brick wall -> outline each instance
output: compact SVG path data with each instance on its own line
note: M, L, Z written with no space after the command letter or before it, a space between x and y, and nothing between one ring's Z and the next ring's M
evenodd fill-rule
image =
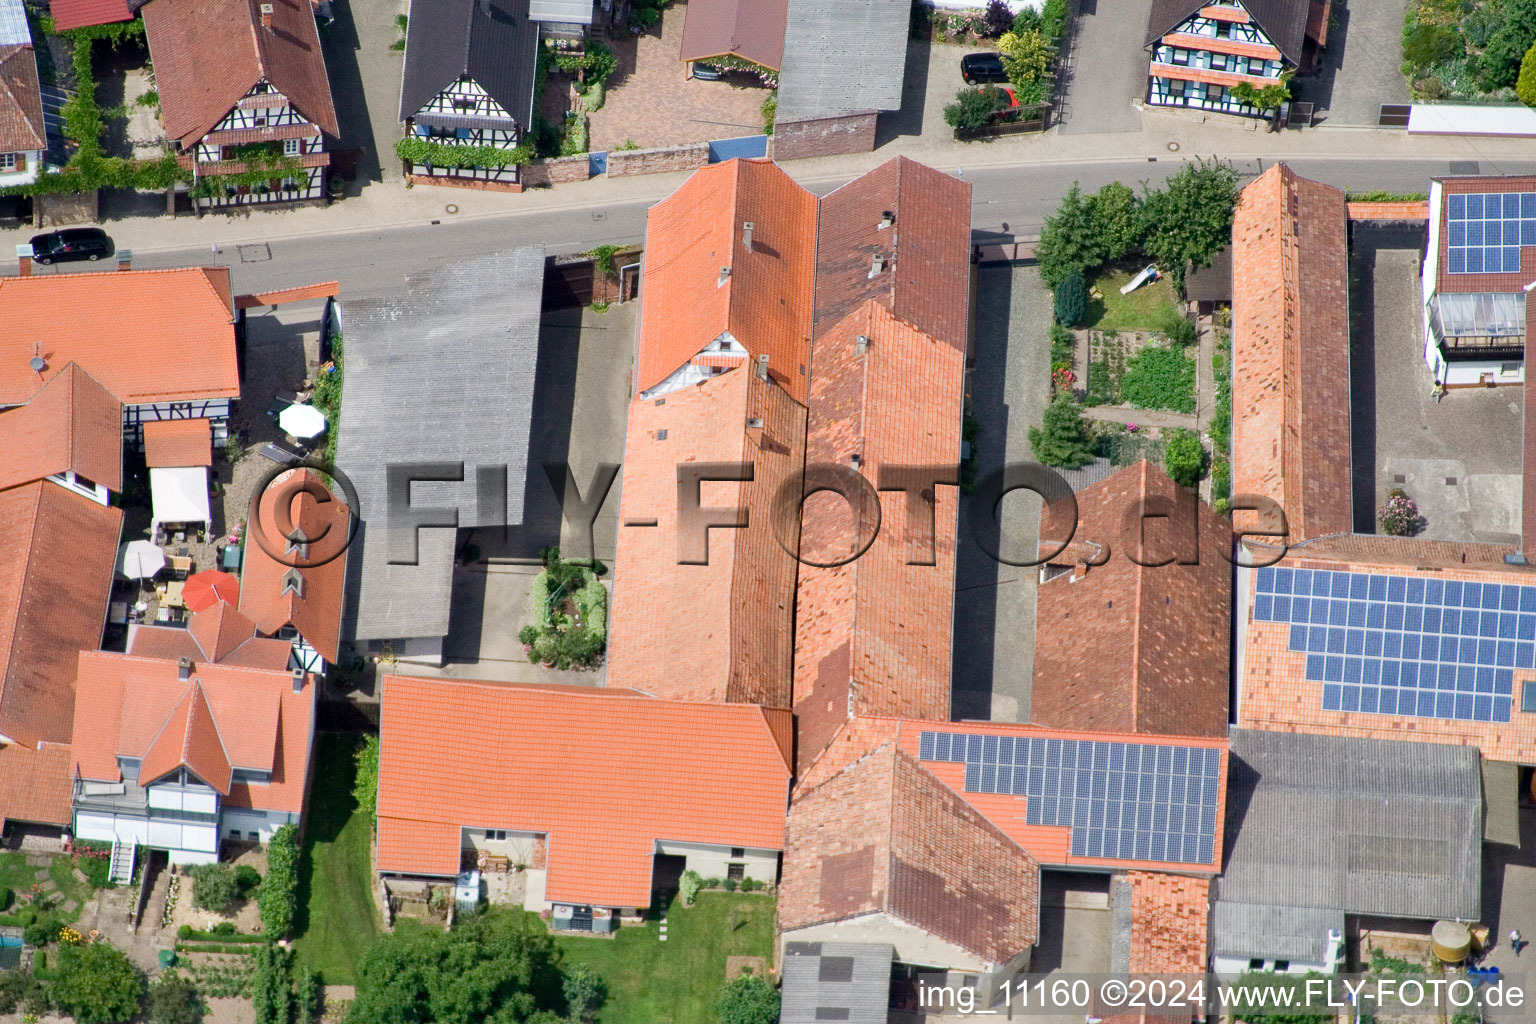
M430 175L407 172L404 176L406 181L414 185L438 186L515 193L523 191L524 185L518 182L493 181L454 177L445 175Z
M1361 201L1349 202L1347 206L1349 220L1407 220L1428 221L1428 200L1403 202L1365 202Z
M587 180L590 176L590 162L587 154L533 161L521 168L521 180L526 188Z
M708 143L702 142L680 146L648 149L610 151L607 158L607 175L613 177L686 170L706 165L709 161Z
M871 112L837 117L791 122L777 122L770 140L770 155L777 160L781 160L872 151L875 147L877 114Z

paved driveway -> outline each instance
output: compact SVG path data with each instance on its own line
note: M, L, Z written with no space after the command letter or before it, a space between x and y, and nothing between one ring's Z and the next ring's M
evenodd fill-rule
M1096 134L1140 132L1142 115L1132 102L1145 96L1149 56L1144 46L1151 0L1078 0L1079 13L1068 37L1066 66L1063 71L1065 96L1060 112L1062 134Z
M1377 125L1380 104L1409 102L1407 87L1400 70L1400 39L1407 0L1349 0L1334 0L1334 22L1329 31L1329 43L1321 72L1313 79L1297 79L1297 98L1317 103L1325 123L1350 126Z
M356 180L349 191L353 195L368 181L398 181L402 175L400 161L394 156L394 145L404 131L397 115L404 53L389 48L400 37L394 18L407 12L404 0L349 0L335 5L336 21L320 33L341 135L338 148L358 150Z

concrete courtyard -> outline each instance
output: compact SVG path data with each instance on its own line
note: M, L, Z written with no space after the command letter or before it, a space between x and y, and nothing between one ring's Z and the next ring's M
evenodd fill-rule
M1421 537L1461 542L1518 543L1521 513L1523 394L1520 388L1457 389L1437 403L1432 396L1433 380L1423 358L1419 256L1422 232L1357 224L1352 254L1355 279L1351 296L1354 326L1351 367L1355 528L1361 532L1376 532L1375 514L1391 488L1402 488L1417 504L1426 522Z

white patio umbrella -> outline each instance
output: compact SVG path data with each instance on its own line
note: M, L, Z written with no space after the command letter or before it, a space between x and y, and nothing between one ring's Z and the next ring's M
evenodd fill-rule
M327 425L326 417L316 408L307 404L294 404L283 410L278 417L279 426L288 434L296 438L307 439L315 437L324 431Z
M147 540L136 540L124 544L120 550L118 562L118 572L129 579L144 579L152 577L164 568L166 560L164 553L159 547Z

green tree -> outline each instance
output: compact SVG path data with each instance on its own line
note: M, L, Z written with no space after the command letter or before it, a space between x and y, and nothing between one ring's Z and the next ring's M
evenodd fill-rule
M776 1024L780 1014L780 997L778 991L767 981L748 973L744 973L726 984L716 1002L715 1011L718 1024Z
M1504 0L1500 25L1491 35L1478 59L1478 86L1485 91L1516 87L1524 56L1536 37L1536 0Z
M268 847L268 872L258 891L258 907L265 934L274 940L285 937L291 928L296 906L297 867L299 854L296 827L288 823L276 829Z
M1021 90L1032 91L1032 87L1043 79L1048 71L1053 50L1052 44L1039 29L1032 29L1021 33L1010 31L1003 34L998 40L998 47L1004 68L1011 84Z
M225 863L197 864L190 871L193 882L193 901L198 908L221 914L227 912L240 894L234 867Z
M1516 86L1516 94L1519 100L1529 106L1536 107L1536 41L1526 52L1521 63Z
M1053 298L1053 310L1056 321L1060 324L1069 327L1075 326L1082 322L1086 314L1087 296L1086 284L1081 270L1074 268L1067 273L1056 287Z
M1204 470L1204 452L1198 436L1191 431L1183 429L1171 431L1165 445L1165 471L1174 482L1185 487L1192 487L1197 484Z
M1090 200L1092 234L1097 246L1098 262L1117 260L1139 247L1141 235L1140 204L1132 189L1120 182L1112 182L1102 187Z
M1031 427L1028 432L1029 441L1036 459L1044 465L1072 469L1079 468L1092 460L1094 454L1086 423L1076 399L1068 392L1059 392L1045 410L1041 427Z
M1256 86L1245 81L1232 87L1231 94L1233 100L1243 104L1256 107L1262 111L1277 108L1289 98L1290 94L1289 80L1286 80L1262 86Z
M1008 103L1006 96L999 88L990 85L979 88L966 88L957 93L956 100L945 108L944 117L947 124L959 130L976 130L992 123L995 112L1005 108Z
M606 983L589 965L577 964L567 970L562 983L562 991L566 1001L570 1020L582 1024L590 1020L606 1000L607 992Z
M1237 177L1231 167L1221 162L1200 160L1183 166L1159 191L1147 190L1142 203L1143 249L1169 273L1177 287L1182 288L1185 265L1206 266L1217 252L1230 242L1233 213L1238 196Z
M122 951L105 942L98 941L87 945L63 947L58 956L58 963L49 991L52 1002L73 1017L78 1024L111 1024L128 1021L138 1014L144 991L144 977Z
M366 812L372 821L376 814L380 742L379 736L375 734L367 734L354 754L356 770L353 792L358 807ZM608 266L612 265L612 254L608 253Z
M480 1024L530 1024L548 1019L562 993L553 943L546 933L527 928L520 919L484 914L462 923L451 932L425 930L388 934L367 949L357 963L356 997L347 1013L346 1024Z
M149 1019L152 1024L199 1024L203 1014L202 1001L191 980L179 971L172 970L161 973L149 987Z
M1042 227L1036 255L1041 275L1046 284L1054 288L1073 268L1080 271L1099 263L1100 246L1096 235L1092 208L1081 192L1078 182L1074 182L1063 198L1055 213L1046 219Z

